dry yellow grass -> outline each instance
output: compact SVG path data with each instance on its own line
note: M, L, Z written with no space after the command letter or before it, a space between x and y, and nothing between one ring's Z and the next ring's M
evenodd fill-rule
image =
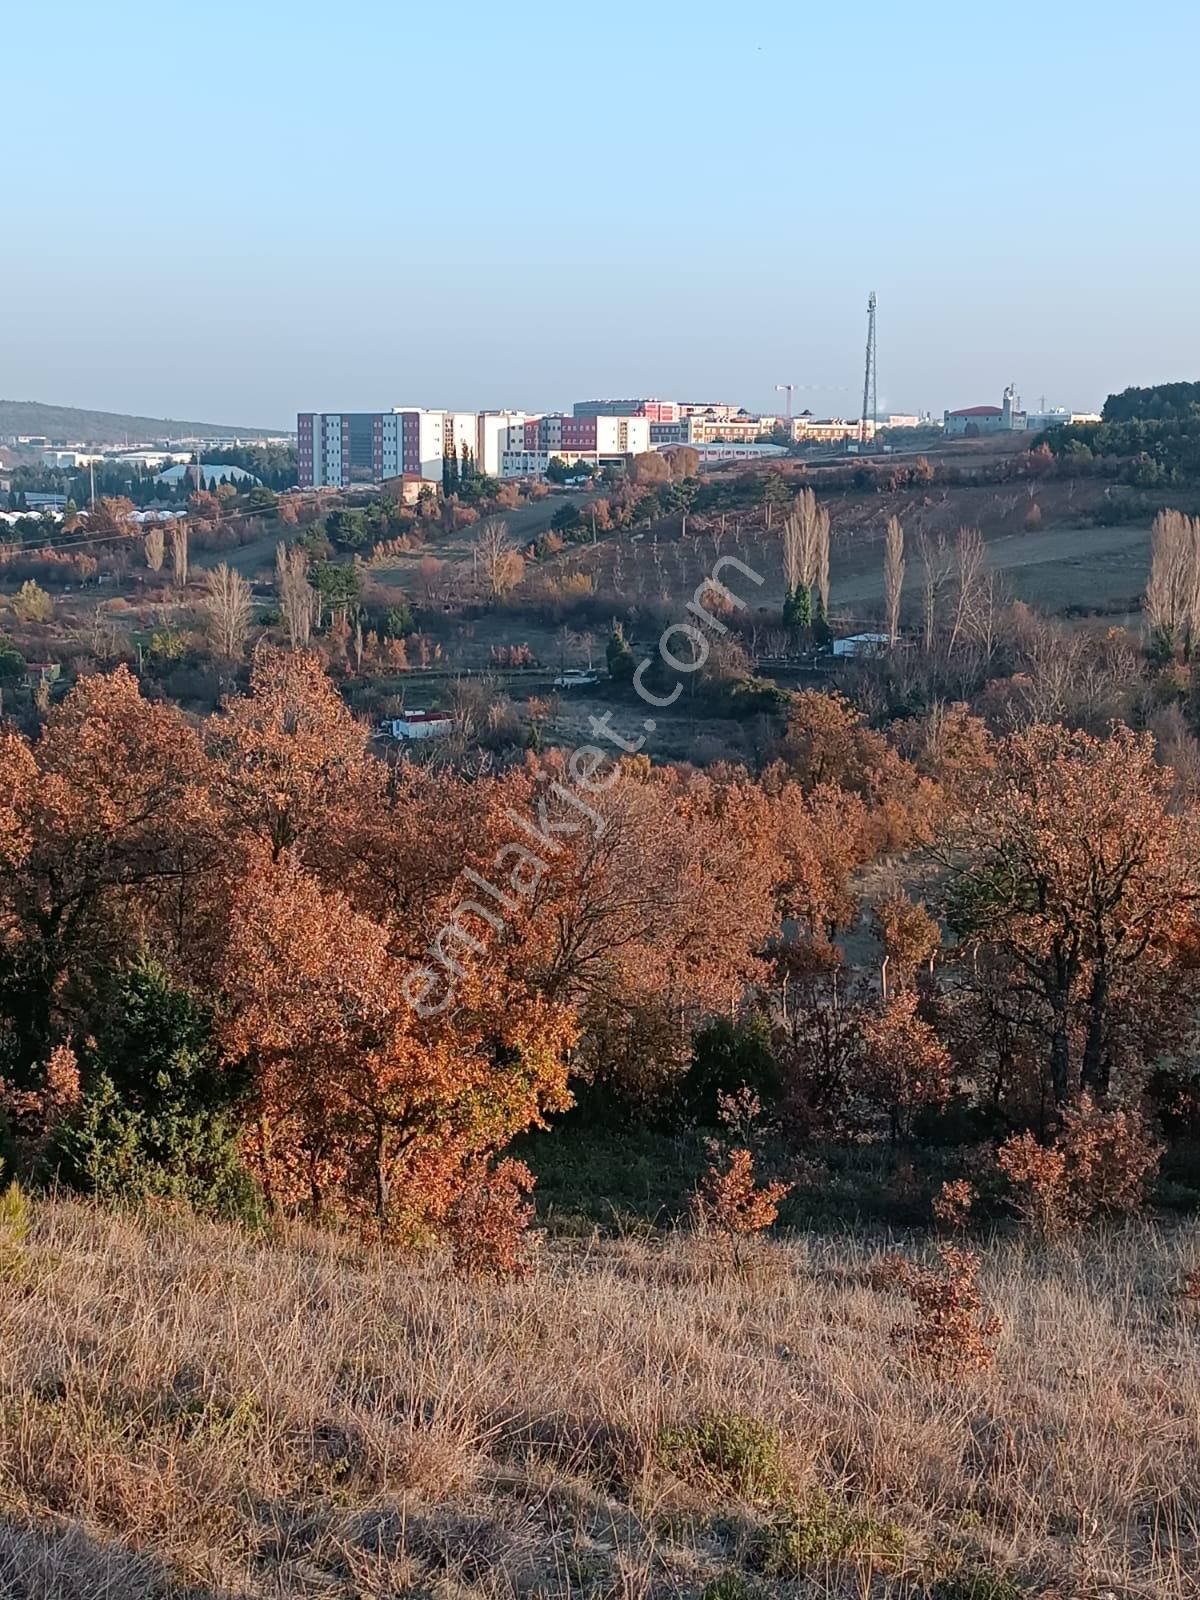
M1172 1292L1196 1261L1196 1231L1141 1228L1052 1250L1003 1240L984 1249L983 1298L1005 1320L994 1371L954 1385L914 1370L887 1335L906 1310L902 1297L873 1286L872 1264L885 1243L841 1238L767 1244L739 1274L713 1265L696 1239L546 1248L537 1274L517 1287L464 1285L431 1260L412 1266L311 1237L269 1242L182 1220L134 1220L69 1202L39 1203L27 1243L4 1261L0 1347L0 1593L30 1597L269 1596L696 1597L725 1573L723 1596L751 1595L927 1596L947 1574L1004 1573L1022 1589L978 1591L980 1600L1021 1592L1166 1600L1200 1593L1200 1337L1194 1308ZM844 1558L819 1558L798 1578L750 1571L778 1508L739 1503L713 1483L682 1483L662 1465L661 1431L736 1412L776 1429L798 1504L820 1488L833 1508L902 1529L903 1540L862 1538Z

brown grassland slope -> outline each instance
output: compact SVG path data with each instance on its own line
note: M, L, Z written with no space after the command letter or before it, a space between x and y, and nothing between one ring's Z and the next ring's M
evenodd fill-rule
M6 1248L0 1335L0 1592L31 1597L257 1596L602 1597L897 1596L987 1600L1043 1595L1171 1600L1200 1592L1200 1375L1194 1307L1176 1292L1194 1261L1195 1234L1140 1225L1102 1239L1046 1246L1010 1239L983 1245L982 1301L1003 1320L994 1368L954 1382L924 1372L888 1335L912 1310L877 1270L884 1241L844 1237L793 1239L758 1246L735 1268L698 1237L544 1246L537 1270L522 1282L482 1286L451 1277L438 1258L411 1264L342 1249L331 1235L268 1239L160 1215L138 1220L75 1203L42 1201Z

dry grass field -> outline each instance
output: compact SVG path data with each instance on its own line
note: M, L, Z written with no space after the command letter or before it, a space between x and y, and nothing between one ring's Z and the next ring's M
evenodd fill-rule
M748 1600L749 1596L1009 1600L1021 1595L1166 1600L1200 1593L1200 1328L1177 1288L1200 1248L1195 1229L1137 1228L1047 1248L1010 1236L984 1244L983 1301L1004 1320L994 1369L957 1383L928 1375L888 1338L911 1308L873 1272L887 1240L813 1235L767 1244L736 1268L697 1238L543 1245L539 1268L521 1284L477 1285L450 1278L442 1262L373 1257L329 1238L262 1239L167 1216L138 1221L70 1202L35 1202L28 1237L5 1248L0 1346L0 1593L34 1600L163 1596L439 1597Z

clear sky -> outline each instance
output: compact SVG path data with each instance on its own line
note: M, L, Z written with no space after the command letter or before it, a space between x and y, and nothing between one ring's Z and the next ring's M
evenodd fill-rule
M296 409L374 409L399 404L547 409L589 396L650 394L781 408L776 382L797 384L796 408L858 415L867 292L878 290L881 410L995 403L1010 378L1026 399L1089 408L1126 383L1200 377L1197 55L1200 9L1195 0L922 3L574 4L569 0L414 5L411 0L210 0L204 5L60 2L6 12L0 272L0 396L204 420L293 426Z

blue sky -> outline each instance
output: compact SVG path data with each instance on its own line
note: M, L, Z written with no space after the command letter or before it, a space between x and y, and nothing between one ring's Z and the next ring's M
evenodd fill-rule
M1200 9L1193 1L1058 3L809 6L792 3L584 6L535 0L416 7L407 0L183 5L65 3L11 8L5 23L3 243L0 253L0 395L252 425L292 425L298 409L370 409L398 404L551 408L588 396L648 393L776 407L775 383L791 380L814 411L858 414L867 292L879 292L880 406L904 409L993 402L1011 377L1027 400L1091 407L1126 383L1200 377L1197 55Z

